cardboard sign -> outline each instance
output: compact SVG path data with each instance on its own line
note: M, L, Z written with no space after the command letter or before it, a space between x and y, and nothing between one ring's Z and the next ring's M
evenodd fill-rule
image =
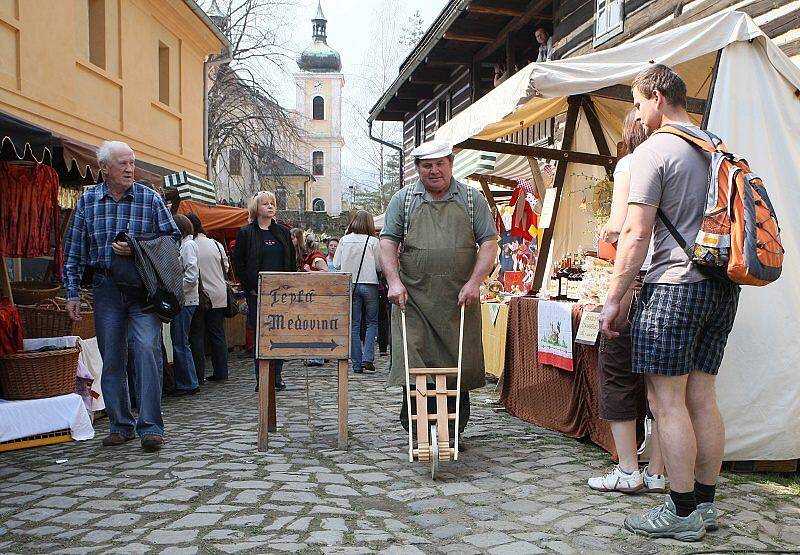
M347 273L319 272L260 272L259 278L256 350L258 359L306 359L313 358L336 359L350 359L351 275Z
M583 311L577 334L575 338L575 343L590 345L595 345L600 331L600 309L596 309L596 311Z

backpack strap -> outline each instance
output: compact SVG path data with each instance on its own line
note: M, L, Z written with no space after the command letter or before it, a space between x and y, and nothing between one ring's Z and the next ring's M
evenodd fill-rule
M720 152L728 154L729 152L719 137L712 133L704 131L708 136L708 139L702 137L686 127L676 124L668 124L656 130L653 134L664 133L675 135L693 144L702 150L708 152Z
M691 260L692 256L691 248L687 246L687 242L668 218L661 208L657 208L657 215L681 248L689 257Z

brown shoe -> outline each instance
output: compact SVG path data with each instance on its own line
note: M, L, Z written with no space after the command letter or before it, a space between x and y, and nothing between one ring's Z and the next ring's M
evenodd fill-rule
M111 433L103 439L102 444L104 446L117 446L122 445L128 441L134 439L134 437L127 437L120 433Z
M367 371L371 372L375 372L375 367L373 362L371 361L363 361L362 364L362 368Z
M141 445L143 450L150 452L154 452L160 450L163 444L163 440L162 436L156 435L146 435L141 438Z

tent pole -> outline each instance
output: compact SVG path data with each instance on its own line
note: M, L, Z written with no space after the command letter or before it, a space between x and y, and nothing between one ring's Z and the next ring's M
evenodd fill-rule
M591 98L587 96L583 96L584 115L585 114L592 134L600 154L607 156L612 156L610 149L605 136L603 132L601 124L596 113L594 104Z
M610 169L614 167L616 160L614 156L572 151L564 148L560 149L540 147L505 142L501 142L479 139L466 139L452 148L475 150L497 153L559 161L568 161L582 164L606 167Z
M491 190L489 186L487 177L482 176L478 179L480 183L489 205L495 216L497 216L498 212L498 208L493 197ZM498 218L500 229L498 229L498 233L502 233L506 231L502 222L502 218Z
M722 53L722 49L717 51L715 63L712 72L712 79L710 84L708 96L705 105L703 116L701 123L701 129L706 130L708 126L708 121L710 114L714 92Z
M550 225L544 232L540 250L537 255L537 260L532 290L533 294L538 293L542 285L550 249L563 187L565 181L567 169L570 160L560 160L557 166L554 182L556 193ZM572 146L581 104L581 96L570 96L568 100L569 104L562 145L562 149L569 150Z

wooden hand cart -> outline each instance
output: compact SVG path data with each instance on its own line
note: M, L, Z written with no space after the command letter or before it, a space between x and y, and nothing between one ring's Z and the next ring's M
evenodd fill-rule
M401 318L405 366L406 388L406 401L408 416L409 462L416 460L422 463L430 463L431 478L435 480L440 462L458 461L459 411L459 396L461 385L461 377L463 346L464 305L460 312L459 343L457 368L409 368L405 313L401 311ZM436 398L436 412L430 415L428 411L428 400L432 394ZM414 377L414 393L416 414L412 414L410 376ZM456 390L447 390L447 378L456 375ZM454 421L454 446L450 448L449 421ZM449 414L448 397L455 397L455 414ZM416 421L416 430L417 448L414 448L413 427ZM429 388L428 377L432 378L433 387Z

